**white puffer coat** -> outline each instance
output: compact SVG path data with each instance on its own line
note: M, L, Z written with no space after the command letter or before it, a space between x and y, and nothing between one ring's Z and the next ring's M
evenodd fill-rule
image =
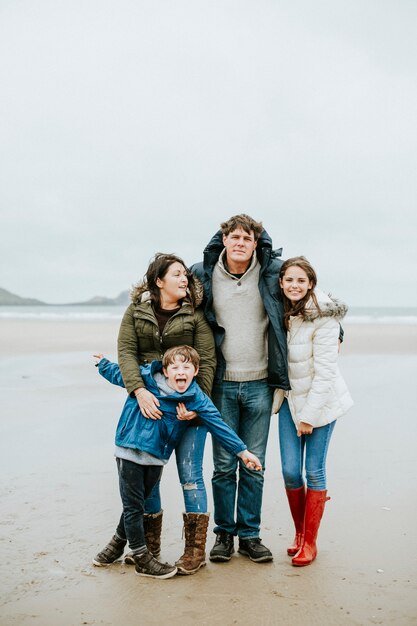
M347 311L346 305L338 303L316 288L315 292L321 311L319 312L311 300L308 304L306 321L299 317L290 317L290 327L287 335L289 376L292 391L286 392L292 416L297 428L301 421L316 427L325 425L344 415L354 403L339 371L337 363L338 353L339 322L345 315Z

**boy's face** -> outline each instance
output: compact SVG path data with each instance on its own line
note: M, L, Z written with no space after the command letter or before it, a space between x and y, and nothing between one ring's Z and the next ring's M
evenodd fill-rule
M192 382L194 377L197 375L198 371L190 361L185 361L179 356L177 356L174 361L165 368L163 368L163 372L167 380L168 385L174 390L180 393L186 391Z

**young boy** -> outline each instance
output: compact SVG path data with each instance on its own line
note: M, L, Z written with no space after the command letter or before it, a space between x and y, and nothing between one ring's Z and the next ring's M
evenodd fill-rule
M175 576L177 567L157 561L146 547L143 524L144 502L160 476L163 465L167 463L174 449L187 427L187 422L177 419L177 404L184 403L189 411L195 411L211 433L229 452L237 455L249 469L263 470L257 457L248 451L245 444L222 419L220 414L208 396L203 392L194 379L199 370L199 356L195 349L188 346L177 346L166 351L162 361L154 361L149 365L141 367L141 374L146 387L158 399L163 416L160 420L147 419L142 414L135 398L127 398L116 430L116 457L119 475L119 484L123 510L115 535L105 547L92 561L97 566L107 565L122 556L127 540L131 550L131 557L134 561L136 573L142 576L165 579ZM100 359L97 365L101 375L114 384L124 386L119 366L110 362L101 355L94 355Z

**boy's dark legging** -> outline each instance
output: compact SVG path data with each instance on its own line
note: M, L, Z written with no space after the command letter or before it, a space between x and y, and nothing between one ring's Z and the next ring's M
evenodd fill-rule
M162 472L162 466L148 465L141 465L124 459L116 458L119 477L119 485L120 493L123 505L123 511L116 532L119 537L128 541L131 550L135 550L145 545L145 540L143 524L144 504L145 500L160 477Z

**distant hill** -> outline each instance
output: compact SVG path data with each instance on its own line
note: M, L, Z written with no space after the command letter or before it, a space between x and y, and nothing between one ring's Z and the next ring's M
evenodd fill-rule
M36 299L31 298L27 298L21 297L10 292L0 287L0 305L45 305L46 303Z
M63 304L58 306L101 305L105 306L124 305L128 305L130 301L129 291L126 290L122 292L114 299L101 296L95 296L87 301L81 302ZM57 306L52 304L48 303L32 298L25 298L12 293L0 287L0 306L21 305L23 306L28 305Z
M115 298L110 298L102 296L95 296L87 301L74 303L70 303L66 306L85 305L101 305L105 306L112 305L128 305L130 302L130 298L129 291L123 291Z

